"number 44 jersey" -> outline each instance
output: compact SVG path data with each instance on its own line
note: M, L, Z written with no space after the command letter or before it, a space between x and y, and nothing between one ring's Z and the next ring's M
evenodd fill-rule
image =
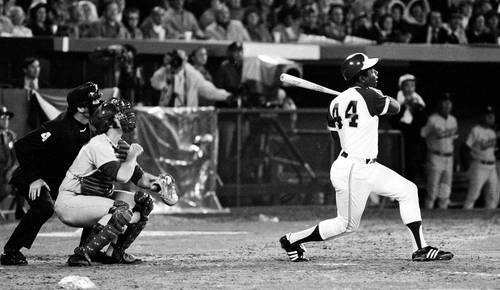
M381 91L370 87L363 88L359 87L352 87L339 94L330 104L328 118L328 129L331 131L337 131L340 139L341 146L343 151L349 154L349 156L368 159L376 158L378 153L378 127L379 121L378 116L386 114L388 110L390 100L389 97L383 95Z

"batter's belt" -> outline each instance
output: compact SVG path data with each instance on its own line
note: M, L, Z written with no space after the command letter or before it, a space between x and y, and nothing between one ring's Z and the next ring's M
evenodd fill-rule
M340 155L341 157L348 158L359 161L360 162L364 162L362 163L369 164L374 163L378 160L376 158L372 158L370 159L354 157L352 155L350 158L348 153L343 151Z

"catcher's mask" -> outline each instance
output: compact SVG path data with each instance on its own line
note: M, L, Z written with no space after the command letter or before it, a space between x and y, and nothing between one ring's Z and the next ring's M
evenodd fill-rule
M90 119L90 123L95 127L97 134L101 134L106 132L110 127L115 128L121 127L124 133L132 132L135 128L136 118L132 108L131 103L125 100L120 99L116 98L111 98L101 104L93 114ZM118 125L116 121L120 122Z

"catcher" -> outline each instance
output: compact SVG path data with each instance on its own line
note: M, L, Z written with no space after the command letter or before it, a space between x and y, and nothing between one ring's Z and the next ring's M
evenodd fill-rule
M119 182L126 183L130 181L142 188L158 191L162 200L169 205L174 205L178 199L173 179L168 175L157 177L143 171L137 162L137 158L143 151L142 147L135 143L131 144L123 162L115 155L115 150L126 142L121 140L122 134L133 131L135 127L135 115L128 101L113 98L103 103L91 117L90 122L95 127L97 135L83 146L67 173L59 189L59 194L55 204L55 211L61 221L69 226L78 227L92 227L92 232L87 239L78 246L68 260L68 266L90 266L92 257L110 243L106 253L109 259L105 263L124 263L128 264L140 262L141 260L125 252L145 227L150 213L153 209L153 200L150 194L140 191L133 193L126 191L114 190L113 182Z

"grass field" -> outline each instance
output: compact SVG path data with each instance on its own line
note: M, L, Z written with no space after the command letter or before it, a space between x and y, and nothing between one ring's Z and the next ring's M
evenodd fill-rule
M330 289L338 288L397 289L440 289L444 288L463 289L485 289L500 288L500 211L473 210L423 211L425 237L430 244L450 250L456 255L452 261L419 263L410 261L411 247L408 230L401 223L397 209L367 209L358 232L330 241L308 245L307 255L312 261L305 263L291 263L279 246L278 239L282 234L312 226L320 220L335 216L335 208L330 206L313 207L260 207L232 209L231 214L204 216L153 216L145 234L128 251L145 259L143 264L133 266L96 264L87 268L70 268L65 265L67 257L80 239L74 229L64 226L54 217L42 229L43 236L38 238L31 250L24 250L30 265L18 267L0 266L0 289L58 289L57 283L64 277L71 275L87 276L101 289L193 289ZM0 243L2 247L14 227L14 223L0 224ZM279 222L263 221L259 214L278 218Z

